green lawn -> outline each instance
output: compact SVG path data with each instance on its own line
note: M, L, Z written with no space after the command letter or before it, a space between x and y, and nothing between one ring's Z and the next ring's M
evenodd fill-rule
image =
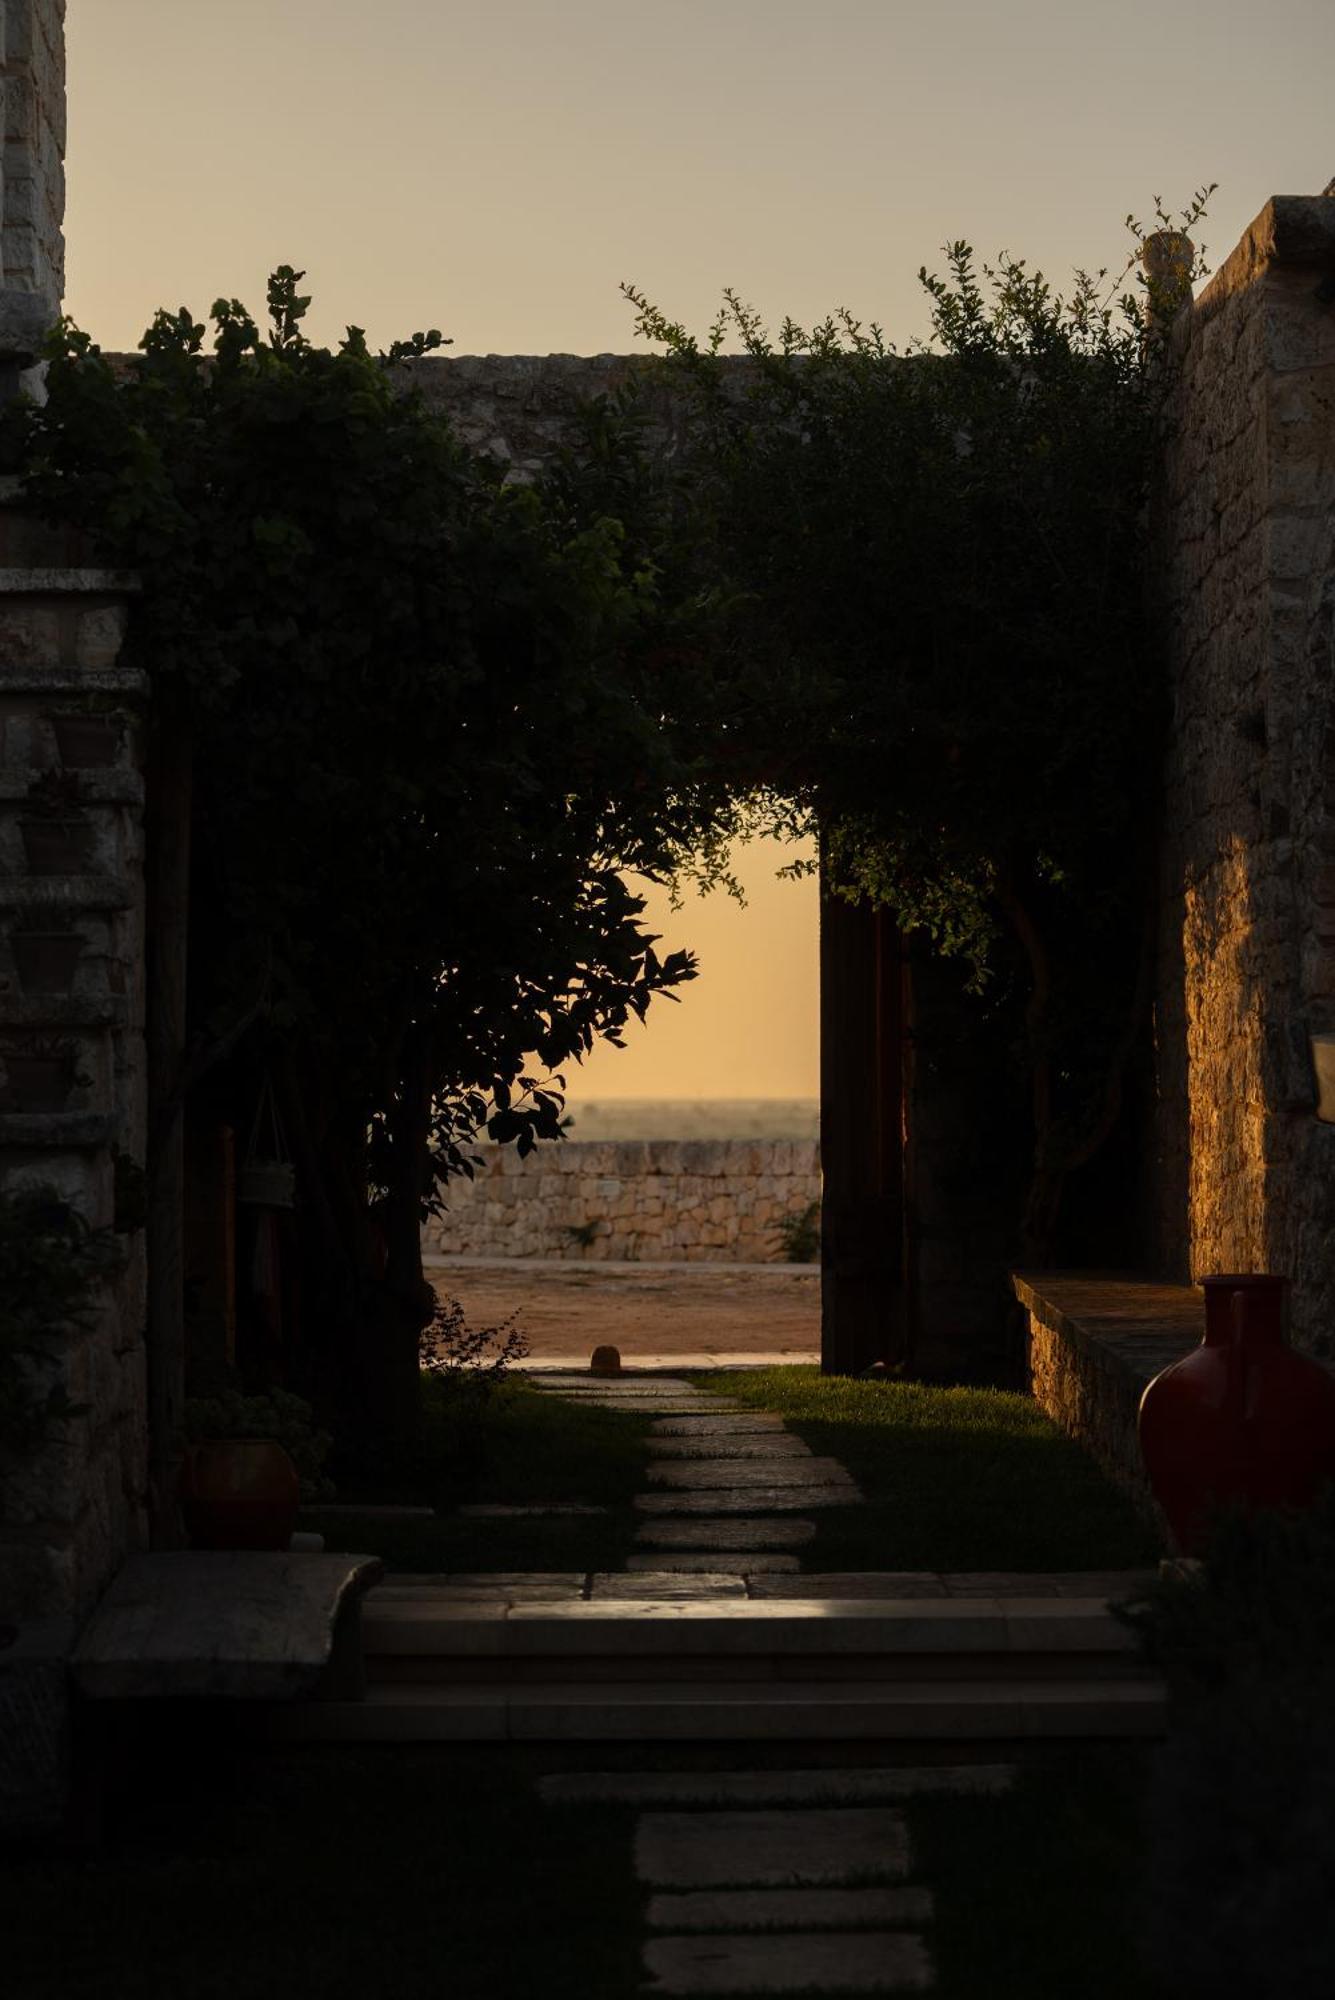
M816 1511L817 1537L803 1553L803 1567L813 1570L1061 1570L1133 1567L1155 1562L1160 1552L1155 1537L1084 1451L1047 1420L1028 1396L994 1389L936 1387L823 1376L812 1366L790 1366L698 1376L699 1384L752 1407L775 1411L819 1454L834 1456L856 1477L868 1501L861 1507Z
M302 1523L325 1534L327 1548L379 1554L393 1571L573 1571L623 1568L635 1534L632 1497L644 1488L648 1418L566 1402L510 1380L480 1402L454 1396L444 1384L427 1381L421 1440L412 1452L387 1462L334 1466L340 1504L368 1501L431 1505L442 1510L436 1520L402 1521L311 1513ZM464 1503L530 1504L563 1501L609 1508L605 1515L476 1520L454 1511Z

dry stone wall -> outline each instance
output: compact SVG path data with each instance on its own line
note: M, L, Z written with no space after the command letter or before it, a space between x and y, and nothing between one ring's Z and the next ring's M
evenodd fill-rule
M1294 1277L1293 1334L1301 1346L1319 1347L1335 1333L1335 1128L1317 1123L1309 1033L1335 1027L1335 316L1335 198L1274 199L1179 326L1182 384L1161 496L1163 613L1171 650L1173 717L1165 797L1161 957L1156 1019L1159 1072L1157 1227L1162 1268L1177 1277L1267 1269Z
M778 1233L781 1222L802 1216L821 1195L816 1141L661 1141L601 1143L571 1141L540 1148L523 1161L512 1147L489 1147L475 1181L450 1184L448 1213L428 1226L424 1246L428 1254L503 1258L526 1257L610 1261L704 1261L769 1262L785 1256Z

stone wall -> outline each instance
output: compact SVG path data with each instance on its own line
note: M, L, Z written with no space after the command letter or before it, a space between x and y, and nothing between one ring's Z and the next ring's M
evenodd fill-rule
M475 1181L450 1184L448 1214L428 1226L423 1245L428 1254L617 1261L776 1261L785 1256L776 1231L783 1220L798 1217L821 1197L818 1149L815 1141L660 1141L601 1143L569 1141L541 1147L523 1161L512 1147L490 1147Z
M11 490L0 507L0 1192L49 1185L96 1228L117 1223L116 1157L142 1168L146 1149L144 1054L143 722L147 691L143 677L116 664L128 606L129 579L84 567L7 567L19 552L31 564L40 534ZM122 1268L99 1289L92 1323L56 1340L44 1380L60 1382L84 1413L56 1428L37 1455L0 1461L0 1608L21 1615L78 1615L92 1604L126 1551L143 1537L146 1481L145 1278L142 1230L127 1227L121 1235ZM43 811L40 800L53 785L65 788L55 817ZM59 559L64 547L52 536L47 553Z
M2 230L0 234L4 291L38 295L55 315L64 292L64 159L66 139L64 32L65 0L5 0L0 28L0 81L3 85L4 128Z
M1174 1276L1269 1269L1293 1277L1293 1335L1312 1348L1335 1332L1335 1128L1316 1122L1308 1033L1335 1027L1335 291L1335 199L1274 199L1178 327L1183 376L1161 498L1163 616L1172 654L1173 718L1165 797L1162 951L1156 1013L1159 1078L1156 1226L1162 1268Z

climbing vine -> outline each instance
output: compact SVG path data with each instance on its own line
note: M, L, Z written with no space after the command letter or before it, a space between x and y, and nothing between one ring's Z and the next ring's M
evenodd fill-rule
M808 330L786 319L775 334L731 291L708 337L699 341L629 285L640 334L667 349L661 366L684 410L694 558L725 610L720 649L764 664L782 699L750 742L752 780L768 795L775 824L817 835L827 887L890 911L902 930L961 962L985 1006L1027 990L1016 1038L1031 1076L1035 1144L1027 1230L1031 1254L1049 1246L1065 1174L1099 1148L1117 1115L1120 1081L1148 1004L1149 911L1164 679L1146 596L1147 505L1173 377L1165 328L1203 264L1183 241L1212 192L1203 188L1177 223L1157 207L1167 255L1135 280L1079 273L1064 295L1017 257L981 265L967 242L949 245L945 275L920 274L931 305L931 340L903 354L846 310Z

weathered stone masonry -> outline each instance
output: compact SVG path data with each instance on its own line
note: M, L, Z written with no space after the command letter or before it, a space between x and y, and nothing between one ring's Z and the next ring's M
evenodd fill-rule
M820 1196L819 1156L816 1141L703 1141L567 1142L520 1159L512 1147L489 1147L476 1181L450 1184L448 1213L427 1228L423 1246L431 1254L613 1261L773 1261L785 1255L777 1230L784 1220L800 1217Z
M1183 375L1161 501L1163 617L1171 648L1173 721L1165 787L1161 959L1156 1015L1159 1079L1158 1244L1164 1274L1197 1279L1211 1272L1272 1270L1293 1277L1293 1338L1306 1348L1335 1337L1335 1128L1316 1122L1309 1033L1335 1027L1335 291L1335 198L1275 198L1178 326Z

